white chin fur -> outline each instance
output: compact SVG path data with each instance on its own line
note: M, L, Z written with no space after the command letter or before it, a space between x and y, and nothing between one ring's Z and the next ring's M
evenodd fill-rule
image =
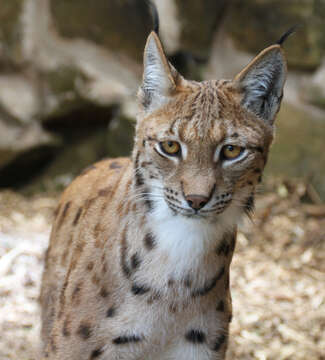
M186 271L193 270L199 266L202 260L202 257L211 251L213 251L225 232L232 230L239 220L242 212L238 207L231 204L223 213L217 216L217 222L210 222L203 218L188 218L181 215L175 215L161 196L159 199L153 197L155 205L150 215L150 225L156 239L159 250L163 253L168 255L170 265L175 277L182 276Z

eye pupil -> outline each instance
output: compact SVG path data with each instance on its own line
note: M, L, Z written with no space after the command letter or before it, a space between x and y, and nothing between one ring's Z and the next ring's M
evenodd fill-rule
M227 148L228 151L233 152L234 150L234 146L230 145L228 145Z

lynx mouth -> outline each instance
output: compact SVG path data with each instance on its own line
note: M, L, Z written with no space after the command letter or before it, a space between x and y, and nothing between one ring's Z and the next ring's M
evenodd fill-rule
M179 215L183 216L187 218L196 219L205 219L214 217L217 215L222 213L224 209L222 211L218 211L218 213L215 209L209 210L200 210L188 209L177 205L173 203L167 199L165 199L166 202L168 206L172 211L175 215Z

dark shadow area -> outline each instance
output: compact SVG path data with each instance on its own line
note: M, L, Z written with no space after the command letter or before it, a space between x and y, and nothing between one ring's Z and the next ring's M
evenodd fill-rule
M100 128L107 128L108 125L111 119L118 114L119 109L118 105L109 107L98 106L88 103L83 107L63 116L50 118L45 122L43 124L44 129L61 136L64 140L70 142L88 136L92 133L97 131Z
M91 153L89 161L92 162L100 159L106 155L105 145L104 141L108 126L112 118L118 114L118 106L106 107L97 106L92 104L88 104L83 108L75 111L63 116L50 118L43 124L43 128L49 132L56 135L62 142L56 146L41 146L16 156L18 157L0 170L0 188L13 188L17 190L30 185L35 180L47 173L52 166L59 159L66 158L73 162L73 165L66 165L66 171L71 170L74 174L81 170L87 163L88 153ZM71 157L71 152L75 151L76 155L80 152L80 146L83 146L82 153L77 156L75 161ZM66 148L72 149L67 157L66 153ZM56 174L51 171L50 176L54 178Z
M58 149L57 147L49 146L40 146L42 147L35 148L29 151L17 156L16 159L11 162L0 170L0 188L12 188L16 189L29 183L37 174L41 173L48 164L54 159Z

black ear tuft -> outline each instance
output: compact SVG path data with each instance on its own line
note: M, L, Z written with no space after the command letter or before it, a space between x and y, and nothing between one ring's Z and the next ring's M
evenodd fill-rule
M145 0L150 10L152 18L153 24L153 30L158 36L159 34L159 24L160 24L158 11L156 5L152 2L154 1L149 0Z
M298 24L297 24L293 26L286 31L276 43L276 44L281 45L285 42L288 37L294 33L295 33L298 28L302 26Z

